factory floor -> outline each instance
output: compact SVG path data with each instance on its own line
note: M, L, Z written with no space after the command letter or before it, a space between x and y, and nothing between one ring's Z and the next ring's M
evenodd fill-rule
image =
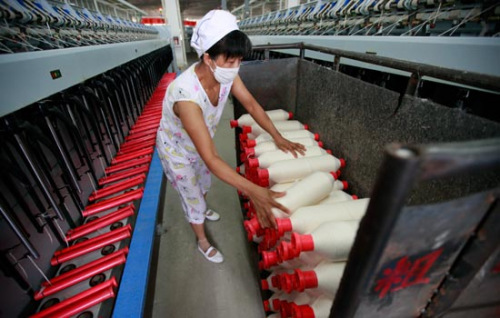
M208 262L197 249L195 236L184 217L178 195L167 181L163 211L159 217L162 221L161 226L163 233L158 237L157 250L157 263L150 274L156 279L150 288L150 309L145 311L150 317L189 318L224 318L228 317L249 318L260 318L265 316L261 298L255 250L247 240L243 225L243 218L236 189L235 189L212 176L212 188L207 197L208 206L221 214L221 219L215 222L205 221L205 227L209 240L223 253L225 260L220 265ZM236 156L234 144L234 132L229 126L229 121L233 116L233 105L228 101L214 139L218 151L222 158L234 168L236 164Z

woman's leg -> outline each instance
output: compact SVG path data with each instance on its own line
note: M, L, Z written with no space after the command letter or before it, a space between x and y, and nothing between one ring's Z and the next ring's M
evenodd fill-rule
M204 228L204 213L206 210L206 194L198 182L199 177L195 168L188 164L174 164L172 161L162 160L164 171L169 181L179 194L184 212L186 218L190 224L200 247L205 252L209 249L211 245L207 239ZM207 256L212 257L218 252L215 249Z
M206 236L204 228L204 223L202 224L198 224L190 223L191 226L197 238L198 242L199 245L202 250L206 252L211 245ZM211 251L211 253L207 256L211 257L215 255L217 251L216 249L215 249Z

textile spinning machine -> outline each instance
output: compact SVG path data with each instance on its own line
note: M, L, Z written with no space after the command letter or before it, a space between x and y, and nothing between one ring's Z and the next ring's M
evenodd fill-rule
M79 1L75 4L46 0L1 0L0 5L0 106L1 175L0 180L0 234L1 294L0 317L100 317L112 315L115 301L138 307L125 294L118 296L118 288L128 273L124 266L134 253L131 244L141 244L141 240L152 240L152 235L142 235L135 230L137 226L148 227L141 220L157 213L151 206L157 204L162 178L153 151L163 95L168 84L176 75L166 73L173 59L167 28L137 24L144 12L124 1ZM148 270L148 249L134 249L146 255L133 257L139 265L126 265L137 275ZM131 298L144 301L145 293L141 298L139 287ZM140 200L146 196L152 213Z

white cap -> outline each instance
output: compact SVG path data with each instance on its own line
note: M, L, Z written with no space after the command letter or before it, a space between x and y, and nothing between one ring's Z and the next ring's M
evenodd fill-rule
M193 33L191 40L191 45L196 51L199 57L200 57L217 42L232 31L239 29L236 21L236 17L227 11L221 10L211 10L200 20L198 21Z

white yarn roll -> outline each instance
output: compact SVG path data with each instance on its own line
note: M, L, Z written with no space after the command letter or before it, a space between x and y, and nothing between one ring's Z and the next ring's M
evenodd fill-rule
M330 311L333 304L333 298L323 295L314 300L312 304L310 305L314 312L314 317L317 318L328 318L330 315Z
M300 207L304 206L313 205L315 204L325 197L330 193L333 186L334 180L333 176L330 173L317 171L311 174L306 177L287 189L285 196L276 199L276 201L288 208L292 213ZM272 211L275 217L288 217L288 215L277 208L273 208Z
M317 265L313 270L316 274L318 282L318 286L317 289L326 293L328 293L332 297L334 297L338 289L345 267L346 263L342 262L333 263L325 262Z
M328 205L338 203L338 202L349 201L353 200L353 196L341 190L333 190L327 197L318 203L318 205Z
M314 251L333 261L343 261L347 260L351 248L355 239L359 225L359 221L333 221L335 222L330 222L319 225L315 230L311 232L312 239L314 243Z
M274 142L275 141L269 141L261 143L260 144L252 148L254 152L254 156L258 157L266 152L279 150L279 149ZM294 140L294 142L301 144L307 147L308 146L318 146L318 142L311 138L299 138Z
M318 146L307 146L304 155L297 153L297 158L293 156L292 152L285 152L281 150L271 151L262 153L257 159L258 160L258 164L260 168L268 168L273 164L280 161L298 159L298 158L311 157L319 156L328 154L324 149Z
M296 120L288 120L286 121L279 121L273 122L274 125L280 132L296 130L303 130L305 129L304 124L303 124ZM263 133L267 132L261 127L257 124L252 124L254 125L250 125L251 129L250 133L255 136L258 136Z
M287 139L298 138L310 138L314 139L315 138L315 134L308 130L302 129L304 130L301 130L284 131L280 134L285 138ZM258 144L262 142L268 141L272 141L273 140L272 136L266 132L259 135L254 139L257 143Z
M299 181L293 181L295 182L282 183L278 184L274 184L270 189L270 190L278 192L282 192L285 191L295 184L295 183Z
M280 109L275 109L277 110L272 110L266 111L266 113L273 122L276 121L285 121L289 119L291 114L287 111ZM246 126L250 126L256 124L255 120L251 116L250 114L243 114L236 120L237 124L239 127Z
M340 168L341 164L340 160L328 154L314 157L305 157L292 160L279 161L273 164L268 168L269 176L269 180L275 183L284 183L303 178L308 175L316 171L324 171L322 172L336 171Z
M332 190L332 191L335 190L344 190L344 185L342 181L338 180L337 179L334 183Z
M290 216L290 221L292 225L292 231L301 234L310 233L322 224L331 222L342 221L359 221L364 215L369 203L369 198L360 199L351 201L340 202L329 205L325 205L305 206L298 209Z

